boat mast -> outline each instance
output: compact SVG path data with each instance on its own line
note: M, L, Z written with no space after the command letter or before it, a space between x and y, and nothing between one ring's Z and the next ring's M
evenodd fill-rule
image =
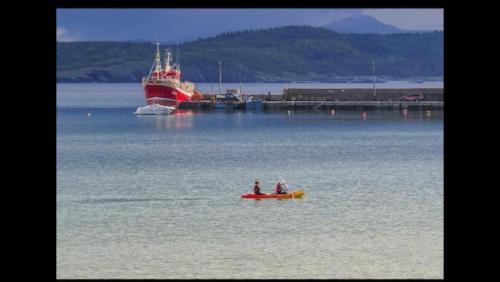
M375 98L376 94L375 79L375 63L372 59L372 72L373 88L373 95Z
M169 71L170 69L171 54L169 50L167 49L165 49L165 71Z
M177 71L181 72L180 71L180 63L179 48L179 42L177 39Z
M221 79L222 81L221 77L222 79L221 68L221 64L222 64L219 60L219 96L221 93Z
M160 49L159 46L160 44L158 40L157 43L157 47L155 59L155 71L159 73L162 71L161 65Z
M241 67L240 65L239 77L239 81L240 95L243 95L242 91L241 78Z

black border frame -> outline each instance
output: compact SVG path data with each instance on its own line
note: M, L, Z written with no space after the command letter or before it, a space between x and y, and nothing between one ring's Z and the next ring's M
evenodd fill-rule
M37 101L46 111L43 115L48 118L49 129L43 129L43 134L47 134L49 138L44 140L43 145L48 149L43 151L42 158L48 162L43 162L41 171L36 172L48 178L48 187L52 187L54 194L49 199L54 209L50 216L54 221L53 227L57 228L56 216L57 206L56 171L57 171L56 152L56 89L56 35L53 30L56 25L56 10L60 8L190 8L407 8L444 8L444 84L445 92L451 92L450 76L453 70L450 66L449 44L451 36L454 32L450 25L450 6L443 0L437 1L423 0L391 1L383 0L379 1L361 0L339 0L328 3L317 1L308 1L307 4L258 2L245 3L230 1L196 1L190 0L173 2L169 1L152 0L57 0L44 7L48 17L47 24L45 32L37 34L41 42L46 42L50 55L44 57L49 68L42 78L42 85L46 85L48 92L54 94L45 96ZM444 258L443 271L445 280L459 278L455 271L458 262L454 260L457 254L456 244L451 239L451 226L456 224L456 207L454 202L457 196L456 191L448 189L450 182L450 164L459 160L450 157L450 133L453 128L449 121L453 115L454 101L445 94L444 127L444 241ZM421 279L390 279L394 280L423 280ZM55 279L56 275L54 267L54 272L49 272ZM55 252L55 248L50 248L49 252ZM170 280L168 279L145 279L149 280ZM42 192L42 198L48 196ZM340 279L344 280L361 280L359 279ZM232 279L217 279L221 280L234 280ZM51 242L57 244L56 240Z

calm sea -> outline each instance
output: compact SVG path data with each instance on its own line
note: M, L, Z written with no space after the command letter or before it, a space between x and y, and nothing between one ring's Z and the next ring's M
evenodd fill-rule
M140 84L58 84L57 89L57 278L396 278L443 278L443 112L410 111L405 115L397 111L368 111L366 117L356 111L318 112L210 112L180 112L167 116L136 116L131 113L144 102ZM244 200L239 196L249 191L257 178L265 192L270 192L280 178L286 180L291 189L303 188L306 192L304 199L288 200ZM243 84L244 89L267 86ZM269 83L268 90L282 87Z

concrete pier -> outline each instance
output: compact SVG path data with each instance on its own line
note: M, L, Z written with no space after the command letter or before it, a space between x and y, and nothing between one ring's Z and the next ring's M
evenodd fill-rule
M280 110L324 110L347 109L413 109L427 110L444 108L444 88L422 88L376 89L375 92L372 88L354 89L343 89L333 88L327 89L285 88L282 95L258 94L247 94L243 96L253 96L254 98L263 100L263 110L269 111ZM181 109L192 109L196 110L213 109L214 105L215 94L203 94L206 100L189 102L183 102L180 106ZM401 101L401 98L407 95L419 95L423 95L424 99L420 101Z
M201 101L185 101L181 103L180 103L179 107L180 109L193 110L206 110L211 109L213 108L213 104L212 101L208 100L203 100Z
M359 88L347 89L333 88L325 89L285 88L283 91L283 100L289 101L306 100L340 101L399 101L403 96L421 94L425 96L424 101L443 101L444 88L383 88L379 89L367 88Z
M443 101L413 101L409 102L399 101L264 101L264 110L317 110L352 109L401 109L399 110L408 109L441 109L445 106Z

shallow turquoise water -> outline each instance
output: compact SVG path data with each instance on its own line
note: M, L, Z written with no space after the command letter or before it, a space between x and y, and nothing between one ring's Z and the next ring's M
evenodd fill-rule
M126 103L110 107L92 106L122 91L124 86L73 85L69 88L58 87L57 135L57 278L443 278L443 129L442 112L425 113L409 111L407 116L391 111L368 112L365 121L359 112L309 113L189 112L160 117L131 115L135 108ZM280 178L285 178L292 189L305 188L306 196L299 200L243 200L240 195L250 190L255 179L259 179L268 193ZM65 107L65 98L76 89L90 98L81 106Z

